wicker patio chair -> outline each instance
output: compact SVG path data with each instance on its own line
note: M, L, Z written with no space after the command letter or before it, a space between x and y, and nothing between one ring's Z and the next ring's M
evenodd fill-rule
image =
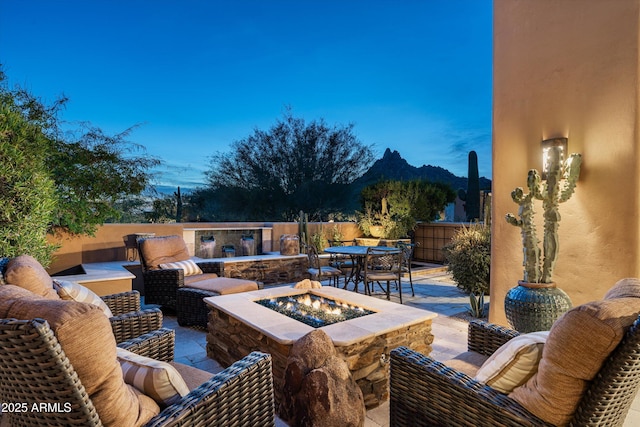
M190 259L184 238L177 236L162 236L143 239L138 241L145 291L145 304L157 304L175 311L179 325L207 328L208 308L203 299L209 297L224 294L250 291L259 289L259 284L254 281L237 278L219 277L220 271L220 266L218 262L199 261L194 264L198 266L202 272L185 277L185 270L181 268L161 268L160 263L183 262ZM149 253L153 260L146 258Z
M168 241L175 240L177 245L183 246L182 250L186 252L186 245L180 236L161 236L157 237L142 238L138 242L138 252L143 276L145 300L145 304L156 304L169 309L176 310L177 290L185 286L185 281L184 270L179 268L171 269L157 269L150 266L145 256L145 242L150 241L158 242L163 240ZM218 263L212 262L198 262L197 264L204 274L219 274L219 267ZM213 292L208 292L209 297L217 294Z
M510 397L442 363L404 347L400 347L391 351L390 391L390 424L396 426L549 426ZM588 385L569 424L575 426L621 426L640 385L640 336L638 319L628 330L622 340L604 363L595 377ZM489 356L502 345L520 334L510 329L480 321L471 321L469 325L468 350Z
M142 309L140 293L134 290L100 297L110 309L113 315L109 320L111 324L116 342L122 342L161 328L163 323L163 315L160 309L154 308ZM10 258L4 257L0 257L0 279L3 278L7 264Z
M65 404L64 411L17 411L4 413L9 425L38 426L66 426L71 425L102 426L101 419L74 369L48 323L41 319L24 320L0 319L0 397L2 402L19 402L30 408L35 404L61 402ZM254 352L208 380L175 403L167 407L145 425L150 426L235 426L250 425L271 426L275 424L271 360L270 355ZM118 345L139 354L168 362L173 359L174 331L163 329Z
M116 342L119 343L162 328L163 322L163 314L161 310L157 308L152 308L142 309L141 304L140 293L136 290L132 291L109 295L101 297L114 315L109 319L111 324Z

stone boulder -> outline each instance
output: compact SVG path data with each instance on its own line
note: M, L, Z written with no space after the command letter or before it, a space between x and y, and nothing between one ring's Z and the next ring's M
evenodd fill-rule
M309 279L303 279L303 280L295 284L294 287L296 289L317 289L322 288L322 284L318 281L313 281Z
M345 361L338 357L332 342L328 335L320 330L314 330L301 338L293 345L287 361L284 380L283 397L279 410L280 416L292 426L339 427L353 427L364 426L366 411L362 392L353 378Z

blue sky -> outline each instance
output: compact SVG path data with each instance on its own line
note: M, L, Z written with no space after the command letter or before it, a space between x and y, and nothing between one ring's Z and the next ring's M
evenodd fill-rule
M19 84L49 102L64 94L70 99L62 118L68 121L87 121L112 135L139 124L129 139L146 147L148 152L164 160L158 184L187 188L202 185L212 154L228 150L231 142L248 137L256 127L267 131L290 105L295 116L310 121L322 118L330 125L354 123L356 136L365 144L373 144L377 158L388 148L398 151L412 166L427 164L443 167L460 176L467 175L467 155L470 149L478 152L480 176L491 176L492 0L339 0L145 0L0 0L0 60L11 84Z

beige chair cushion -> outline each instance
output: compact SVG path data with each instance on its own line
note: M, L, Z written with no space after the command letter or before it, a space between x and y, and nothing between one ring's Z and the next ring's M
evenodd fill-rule
M593 379L610 353L618 345L627 329L637 319L640 312L640 298L616 298L607 300L591 302L574 308L566 313L554 323L549 333L538 368L538 372L522 386L515 389L509 396L540 418L552 424L561 425L568 423L585 391L589 381Z
M221 295L245 292L257 290L259 289L256 282L247 280L231 278L218 277L207 280L194 282L189 284L188 287L217 293Z
M147 238L140 241L139 245L140 253L144 260L146 267L150 270L155 270L160 269L160 264L180 261L184 261L190 258L186 244L181 236L173 235L175 236L166 236Z
M520 335L510 340L493 353L484 363L475 375L475 379L503 393L509 393L514 389L522 385L537 372L539 362L542 356L543 348L549 334L548 330Z
M218 275L214 273L203 273L203 274L184 277L184 285L190 287L193 283L201 281L209 280L211 279L218 278Z
M131 385L153 399L158 404L164 406L169 406L177 402L190 391L182 377L176 369L171 364L136 354L125 349L117 348L117 357L123 372L124 379L127 384Z
M161 410L157 405L150 408L148 400L139 398L133 390L125 384L120 366L116 358L116 344L109 321L100 309L93 305L73 301L38 299L20 296L20 292L9 285L0 286L0 318L32 319L38 317L47 320L95 407L104 425L125 426L136 426L146 422Z
M198 387L213 377L212 373L202 370L196 368L191 366L179 363L173 362L169 362L178 372L181 376L186 384L189 390L191 391Z
M60 299L53 287L52 279L39 262L34 258L28 255L21 255L10 260L7 265L5 273L5 278L6 282L23 288L45 298L55 300Z
M16 285L7 284L0 286L0 318L9 318L8 314L13 304L20 300L40 300L42 297L34 293Z
M640 298L640 279L636 278L626 278L618 281L605 295L603 299L628 298L633 297Z
M53 285L59 297L64 300L72 300L78 302L84 302L92 304L101 309L107 318L113 317L113 314L105 302L95 293L86 287L78 283L69 281L65 281L54 279L53 281Z
M487 356L472 351L468 351L458 355L452 359L441 362L449 367L465 374L473 378L482 365L488 358Z
M161 269L182 269L184 272L184 277L203 274L203 272L197 264L193 260L189 259L188 260L166 263L161 263L160 266Z

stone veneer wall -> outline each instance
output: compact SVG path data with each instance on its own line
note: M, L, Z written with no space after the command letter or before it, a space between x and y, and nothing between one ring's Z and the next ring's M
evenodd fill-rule
M337 353L346 361L353 376L362 391L367 409L377 407L389 398L389 354L392 349L401 346L405 346L427 355L431 352L432 337L430 320L410 326L405 327L347 346L336 346ZM273 373L276 403L281 402L284 374L291 345L281 344L214 307L210 307L207 340L207 355L219 362L222 366L227 366L247 355L252 351L261 351L272 354Z
M268 285L298 282L299 281L309 277L307 271L308 261L306 256L299 256L290 258L278 258L259 260L242 261L237 258L232 261L226 261L220 266L221 270L218 274L224 277L234 278L238 278L263 282Z

